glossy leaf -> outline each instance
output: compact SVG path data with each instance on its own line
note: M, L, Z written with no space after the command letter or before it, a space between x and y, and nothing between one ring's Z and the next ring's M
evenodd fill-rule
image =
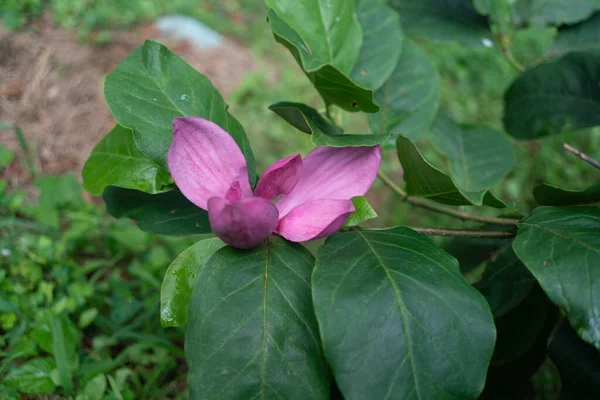
M199 275L203 267L214 253L225 245L219 238L209 238L200 241L185 250L171 263L166 272L161 287L161 322L164 327L177 326L183 326L187 322L188 314L188 304Z
M377 218L378 215L372 207L364 196L358 196L351 199L355 208L354 212L350 214L344 225L346 227L350 227L358 225L361 223L371 219Z
M467 0L392 0L390 5L399 13L404 31L408 35L414 38L423 38L438 43L457 42L472 47L492 46L493 37L487 22L487 18L482 16L477 13L471 1Z
M365 146L371 146L382 143L389 139L390 134L368 135L346 135L341 127L334 124L321 115L318 111L311 107L300 103L286 102L281 102L269 106L269 109L274 112L297 129L305 133L310 134L313 144L320 146L342 147Z
M86 191L93 195L101 195L107 186L116 186L129 189L134 189L153 194L164 191L173 182L167 170L144 156L136 147L132 130L116 125L95 147L85 164L82 171L83 185Z
M484 298L463 279L455 259L436 247L429 239L407 228L368 231L355 228L348 232L333 234L319 250L317 264L312 279L315 310L323 339L323 347L337 383L347 400L358 399L475 399L483 388L487 367L493 350L495 335L492 317ZM452 357L439 357L450 353Z
M366 88L379 89L395 69L402 51L403 34L398 14L394 13L392 9L381 0L354 0L358 20L363 30L363 40L359 55L350 76L354 81Z
M563 55L570 52L600 52L600 12L590 18L578 24L562 27L559 31L551 51L551 55L555 56L559 55Z
M288 242L278 237L270 237L269 242L250 250L240 250L225 246L212 256L201 272L189 305L187 333L185 349L189 370L190 397L194 399L251 399L255 398L315 399L328 399L330 380L328 369L321 352L320 341L311 299L310 276L314 263L312 255L300 245Z
M482 126L471 127L458 125L441 113L436 119L431 132L430 137L438 150L448 158L450 166L451 175L455 183L460 190L466 192L475 192L489 189L501 181L515 164L516 156L510 139L503 133L495 129Z
M293 29L304 42L314 57L337 68L344 73L349 74L358 58L362 40L362 29L354 15L354 1L342 0L305 0L301 2L294 0L265 0L266 4L287 24Z
M427 132L438 111L439 103L440 77L435 66L424 51L412 41L405 40L402 53L394 71L384 84L375 93L375 100L382 109L376 114L370 115L368 119L372 132L380 134L385 133L399 134L414 139Z
M534 198L539 205L562 206L582 205L600 202L600 183L592 186L585 190L567 190L546 184L542 184L535 187L533 191Z
M434 201L450 205L469 205L473 204L472 200L466 198L457 187L451 178L436 168L424 159L420 152L410 140L404 137L399 137L397 141L397 148L398 156L404 171L404 179L406 183L406 190L409 195L424 197ZM484 191L477 193L470 193L471 197L478 197L483 204L498 208L505 208L504 203L497 199L488 191Z
M508 133L519 139L534 139L551 134L584 129L600 125L600 54L582 53L572 53L553 63L542 64L521 74L504 95L505 105L504 126Z
M600 349L600 291L596 290L600 281L600 209L591 207L581 207L564 209L553 207L538 207L531 215L520 222L518 233L513 243L514 251L536 278L550 299L561 308L581 337L588 342Z
M127 217L136 221L139 228L144 231L157 234L173 236L179 236L210 233L211 231L207 212L199 208L184 197L178 189L164 193L152 195L135 190L125 189L111 186L106 189L102 196L106 204L108 213L117 218Z
M525 23L536 26L554 25L573 24L584 20L591 16L593 12L600 9L600 1L596 0L569 0L568 5L561 0L517 0L513 7L518 23Z
M116 67L106 78L104 88L105 97L112 114L120 125L133 131L135 143L140 151L149 159L166 168L166 155L172 140L172 120L177 117L196 116L208 119L219 125L234 138L246 157L251 183L255 173L254 161L249 142L243 129L239 122L229 114L222 97L207 78L195 70L179 57L157 42L147 40L143 45L137 48Z
M298 34L282 19L271 9L268 14L268 19L275 39L289 50L305 72L307 76L321 96L327 104L334 104L348 111L361 111L369 113L377 112L379 108L373 99L373 90L361 87L338 69L313 56L306 44Z
M56 388L51 376L53 370L56 366L52 358L35 358L10 371L3 379L3 383L16 388L20 392L32 394L53 393Z

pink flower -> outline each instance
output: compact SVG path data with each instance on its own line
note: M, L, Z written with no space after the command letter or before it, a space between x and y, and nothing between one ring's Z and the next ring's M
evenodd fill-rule
M274 232L293 242L301 242L324 237L335 233L345 222L350 213L354 211L351 197L365 195L375 179L381 162L380 146L335 148L331 147L319 147L308 154L303 160L299 154L282 159L267 168L253 191L249 182L246 162L240 148L229 134L213 122L198 117L174 118L174 139L167 156L167 162L173 179L186 198L199 207L208 211L212 231L227 244L240 248L250 248L259 244ZM279 196L278 202L272 202Z

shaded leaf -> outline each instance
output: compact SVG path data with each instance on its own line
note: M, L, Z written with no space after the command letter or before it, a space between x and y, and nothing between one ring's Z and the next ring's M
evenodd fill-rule
M377 218L378 215L372 207L364 196L359 196L351 198L355 208L354 212L350 214L344 225L346 227L350 227L358 225L361 223L371 219Z
M439 106L440 78L435 65L421 48L410 40L405 40L399 62L391 75L382 86L375 93L375 100L382 109L376 114L370 115L368 119L369 126L373 133L388 133L399 134L414 139L427 132L437 113Z
M53 358L36 358L10 371L3 379L4 384L14 387L21 392L30 394L53 393L56 387L51 377L52 370L56 368Z
M558 56L571 52L600 52L600 12L587 20L575 25L560 27L556 40L550 52L551 55Z
M317 264L313 274L313 296L325 353L340 388L346 399L375 399L394 398L407 400L416 399L475 399L483 388L487 367L492 353L495 337L492 317L484 298L461 277L456 260L438 248L427 238L407 228L394 228L385 230L372 231L357 229L332 235L319 250ZM439 357L451 353L453 357Z
M424 197L434 201L450 205L469 205L474 204L464 196L455 185L451 178L427 162L412 142L408 139L404 137L399 137L397 141L397 148L398 156L404 171L404 179L406 183L406 190L409 195ZM488 191L484 191L475 194L482 200L483 204L498 208L505 208L504 203L497 199Z
M137 48L116 67L106 78L104 86L105 97L112 114L120 125L133 131L135 144L147 158L166 168L166 155L172 141L172 120L179 117L194 116L206 118L220 126L232 136L240 147L247 161L250 181L254 183L255 173L254 160L248 139L240 123L228 113L226 104L220 94L206 77L195 70L179 57L157 42L147 40L143 45Z
M487 18L478 14L470 0L392 0L390 5L399 13L404 31L408 35L414 38L423 38L438 43L457 42L472 47L491 46L493 38L487 22Z
M206 263L214 253L226 245L218 238L208 238L200 241L183 251L169 266L164 277L161 288L161 322L164 327L177 326L183 326L187 321L188 315L188 304L199 275Z
M536 26L554 25L573 24L585 20L596 10L600 10L600 1L596 0L569 0L568 5L561 0L517 0L513 7L518 23L525 23Z
M508 133L519 139L534 139L551 134L555 134L567 131L580 130L600 125L600 54L582 53L572 53L555 62L542 64L521 74L506 92L504 97L505 103L504 126Z
M593 203L600 202L600 183L592 186L585 190L568 190L545 184L541 184L535 187L533 191L534 198L539 205L562 206L583 205Z
M215 253L202 270L189 305L188 323L185 349L189 370L190 397L196 399L250 399L254 398L329 399L330 379L326 363L321 353L317 324L313 312L310 287L310 276L314 263L312 255L300 245L288 242L278 237L271 237L268 243L247 251L224 247Z
M286 102L280 102L269 106L269 109L274 112L297 129L305 133L310 134L313 144L320 146L345 147L352 146L371 146L382 143L389 139L390 134L372 135L346 135L342 128L329 121L313 108L300 103Z
M167 170L144 156L137 148L135 144L132 130L116 125L96 146L85 163L82 173L84 189L93 195L101 195L107 186L116 186L129 189L134 189L153 194L163 191L174 183Z
M108 213L117 218L127 217L136 221L139 228L144 231L164 235L179 236L210 233L211 229L208 219L208 213L204 210L199 208L184 197L177 188L169 192L152 195L135 190L121 188L110 186L105 191L102 196L106 204Z
M447 252L457 259L459 263L462 274L468 274L474 270L484 262L492 257L502 248L510 244L511 239L492 239L480 238L454 237L442 248ZM482 229L489 228L487 226ZM496 229L495 225L493 228Z
M564 209L553 207L538 207L530 215L518 223L519 231L513 243L514 251L536 278L548 296L567 316L573 326L583 339L600 349L600 291L595 289L600 282L600 209L591 207L580 207Z
M471 127L465 126L460 126L443 114L439 114L435 121L430 137L437 149L449 159L450 170L453 180L461 191L470 192L475 192L489 189L501 181L515 164L516 157L511 140L503 133L495 129L482 126Z

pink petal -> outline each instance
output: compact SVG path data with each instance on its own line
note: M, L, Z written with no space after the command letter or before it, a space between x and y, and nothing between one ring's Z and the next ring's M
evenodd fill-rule
M271 201L281 194L289 194L294 188L299 180L302 169L303 162L300 154L295 154L297 155L284 158L276 162L266 169L258 183L254 191L255 195Z
M207 209L208 200L212 197L225 197L228 191L237 180L243 197L253 196L249 182L246 162L243 154L234 140L229 134L213 122L197 117L188 117L173 119L174 132L172 144L167 155L167 162L171 175L184 196L200 208Z
M286 215L280 219L275 232L287 239L294 242L301 242L320 238L328 236L338 231L343 225L348 217L355 209L351 200L317 200L302 204L294 208Z
M232 204L222 198L217 197L209 198L208 206L209 219L213 232L222 240L231 246L244 249L255 247L267 238L274 230L277 224L278 216L277 208L270 202L261 198L255 197L244 198Z
M364 195L369 189L376 177L381 161L381 153L379 145L369 147L347 147L343 148L323 147L318 147L304 158L301 176L298 182L290 194L282 196L276 204L279 212L281 219L299 205L316 200L324 199L349 200L353 197Z

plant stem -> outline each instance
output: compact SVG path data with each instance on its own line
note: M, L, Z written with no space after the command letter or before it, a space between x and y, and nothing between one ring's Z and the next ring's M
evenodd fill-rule
M526 69L519 61L515 59L511 51L510 46L510 41L509 37L508 37L503 34L502 33L499 37L500 46L505 57L518 71L522 72Z
M565 143L563 145L564 149L570 152L579 158L587 162L593 166L598 169L600 169L600 162L594 159Z
M392 179L380 171L377 176L391 189L400 196L401 200L409 203L415 206L452 216L464 220L468 220L486 223L504 225L516 225L519 219L496 217L488 217L457 210L449 207L443 206L438 204L418 197L410 196L403 190L394 183Z
M515 233L504 231L495 231L473 230L448 229L444 228L416 227L409 227L412 229L424 235L431 236L463 237L480 238L488 238L507 239L515 237Z

